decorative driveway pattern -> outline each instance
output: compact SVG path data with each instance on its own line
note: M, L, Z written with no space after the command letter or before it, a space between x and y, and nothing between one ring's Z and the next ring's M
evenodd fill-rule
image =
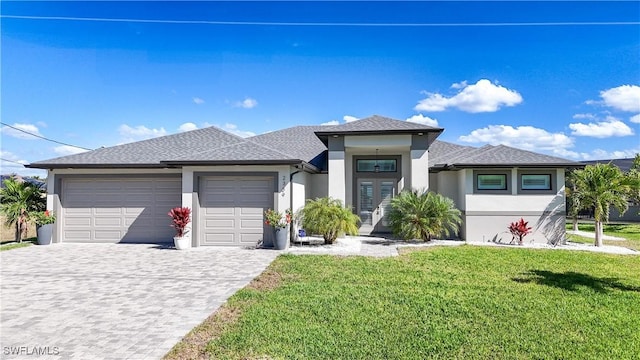
M217 309L230 296L263 271L280 252L271 250L250 250L235 248L195 248L183 252L155 245L93 244L55 244L48 246L32 246L0 253L0 339L1 359L159 359L189 331Z

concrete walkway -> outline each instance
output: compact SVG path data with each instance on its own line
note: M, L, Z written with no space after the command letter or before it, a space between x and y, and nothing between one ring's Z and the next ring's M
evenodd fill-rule
M2 359L159 359L193 328L210 315L234 293L263 271L280 252L271 250L246 250L235 248L200 248L182 251L151 245L54 244L49 246L35 246L0 252L0 338Z
M581 231L580 230L576 231L571 230L567 230L566 233L580 236L588 238L595 239L595 233L591 232ZM626 239L603 234L602 240L618 241L622 241L626 240Z

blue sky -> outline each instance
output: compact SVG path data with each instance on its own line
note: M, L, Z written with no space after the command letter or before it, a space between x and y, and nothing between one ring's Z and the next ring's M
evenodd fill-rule
M1 2L1 122L60 142L92 149L213 125L246 137L295 125L342 123L375 114L444 127L440 140L475 146L500 143L575 160L629 157L640 151L640 3L634 2L277 2ZM45 140L2 126L2 173L45 174L13 163L30 163L83 150Z

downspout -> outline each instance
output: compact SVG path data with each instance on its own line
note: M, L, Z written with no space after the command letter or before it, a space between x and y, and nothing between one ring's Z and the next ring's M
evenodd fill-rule
M304 168L304 163L302 163L298 165L293 166L297 169L299 165L302 169L300 170L295 171L290 174L290 182L289 180L290 188L290 204L289 208L293 213L293 195L294 191L293 186L293 182L292 182L294 175L299 174L297 173L303 172ZM289 229L289 234L290 244L294 238L294 231L293 220Z

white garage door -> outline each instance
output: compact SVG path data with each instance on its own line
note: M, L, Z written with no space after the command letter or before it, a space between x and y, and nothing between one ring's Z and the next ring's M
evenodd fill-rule
M201 178L200 183L199 195L200 203L198 236L201 245L254 245L265 236L272 237L270 227L264 224L263 213L269 208L273 208L274 196L274 178L267 176L212 176Z
M125 242L136 242L155 243L170 242L175 233L174 229L170 227L171 221L167 214L171 208L181 205L181 177L143 178L105 178L66 178L62 180L61 198L62 212L61 220L63 242L104 242L108 243Z

